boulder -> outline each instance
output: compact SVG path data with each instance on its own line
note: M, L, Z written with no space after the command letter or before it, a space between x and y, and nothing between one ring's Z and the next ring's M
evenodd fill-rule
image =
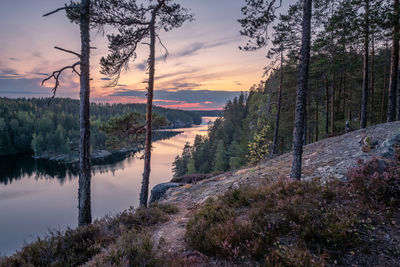
M400 145L400 133L392 138L389 139L383 142L380 147L380 156L391 159L395 159L397 155L396 154L396 149L398 149Z
M169 188L178 187L182 184L169 182L168 183L164 183L156 185L151 191L151 194L149 202L152 203L157 201L161 199L161 198L166 192Z

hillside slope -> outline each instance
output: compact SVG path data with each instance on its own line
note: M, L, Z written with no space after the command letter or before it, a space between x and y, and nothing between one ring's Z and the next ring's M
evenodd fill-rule
M168 252L186 251L187 256L194 252L189 249L184 239L187 223L192 213L210 198L215 198L224 194L229 190L245 186L256 187L266 182L271 182L280 177L289 177L292 155L288 153L256 166L226 173L195 183L169 189L162 198L160 202L177 205L179 209L179 213L173 216L169 222L159 227L154 233L153 237L156 244L162 243L162 247L166 248ZM345 180L348 169L355 166L359 159L367 160L375 156L381 156L390 157L394 156L393 145L400 144L400 122L395 122L373 126L369 128L355 131L339 136L327 139L305 146L303 161L303 180L309 180L313 178L321 178L322 182L332 177ZM400 238L400 231L398 226L395 230ZM400 246L400 242L395 245Z
M393 155L392 145L400 141L400 122L395 122L377 125L368 128L355 131L339 136L330 138L308 145L304 147L303 164L303 173L302 180L308 180L319 177L323 179L334 177L340 179L344 179L347 172L350 167L354 167L359 159L367 160L374 156L388 156ZM281 176L288 177L290 172L292 157L292 153L288 153L262 163L260 165L229 172L192 184L176 188L169 189L162 199L162 202L171 203L183 204L189 208L202 203L208 198L217 196L222 194L228 190L243 185L256 185L267 180L272 180ZM377 143L371 150L365 151L368 145L365 144L367 139L372 143Z

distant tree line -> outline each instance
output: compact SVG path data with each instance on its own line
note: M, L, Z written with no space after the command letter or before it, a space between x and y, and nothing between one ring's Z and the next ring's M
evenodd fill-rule
M45 152L48 153L60 153L64 154L73 153L78 151L79 136L79 100L60 98L56 98L48 105L49 98L16 99L0 98L0 155L5 155L21 153L30 153L33 151L38 156ZM133 112L145 114L146 104L103 104L91 103L91 142L93 150L102 149L107 149L106 144L109 137L100 129L105 123L114 118L118 118ZM169 109L158 107L154 107L156 113L164 117L171 123L178 127L188 126L201 123L201 118L198 114L191 112Z

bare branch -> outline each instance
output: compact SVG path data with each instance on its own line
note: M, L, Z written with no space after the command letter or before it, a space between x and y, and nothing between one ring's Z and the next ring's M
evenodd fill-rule
M169 52L165 45L163 43L161 39L157 33L156 36L164 50L165 50L165 53L163 57L163 59L165 62L168 56L169 56Z
M49 16L63 10L78 8L79 8L79 5L76 5L72 6L67 6L60 8L57 9L48 13L44 14L43 17Z
M70 53L80 58L81 58L81 55L80 54L73 51L62 48L55 46L54 48L61 51L68 53Z
M54 86L52 89L53 95L50 99L48 103L49 104L55 97L56 91L60 84L59 80L61 75L64 71L68 69L72 69L72 72L78 74L80 77L80 74L76 69L77 66L81 64L80 61L78 61L72 65L63 67L62 69L55 71L48 77L46 78L42 81L42 86L46 82L53 78L54 78L55 81Z

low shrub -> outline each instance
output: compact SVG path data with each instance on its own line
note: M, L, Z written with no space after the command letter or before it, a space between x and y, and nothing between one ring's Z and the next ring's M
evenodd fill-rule
M139 232L135 230L130 230L122 234L116 242L109 250L107 254L103 256L96 259L92 264L95 266L159 266L159 261L153 250L153 244L150 235L145 231Z
M146 208L140 208L136 210L129 210L121 213L114 217L107 217L92 224L87 226L74 229L69 229L64 232L58 231L54 232L50 232L48 236L25 246L18 252L12 256L0 260L0 267L21 266L78 266L87 262L96 255L112 245L116 248L107 260L108 262L115 263L126 261L133 264L129 266L149 266L155 260L152 250L152 244L150 239L145 233L146 228L169 219L168 215L177 212L176 207L163 204L153 204Z
M353 189L366 201L374 205L386 205L390 207L398 207L400 204L400 161L390 161L378 158L374 158L366 162L360 159L357 167L350 169L347 175L350 183Z
M0 266L74 266L82 264L95 255L100 252L102 246L106 246L110 243L111 239L103 236L100 225L96 224L78 228L74 230L70 229L66 230L64 233L59 231L49 233L49 236L43 239L38 239L37 241L27 245L13 256L5 259L3 262L0 262Z
M288 267L286 266L295 267L311 267L309 266L319 267L326 266L326 261L325 263L324 255L318 256L312 255L309 250L304 248L294 247L280 246L279 248L273 249L270 253L266 258L265 262L265 266L270 267Z
M346 193L344 183L332 182L322 186L319 181L303 182L282 179L274 183L262 186L256 189L247 187L233 190L218 199L208 201L189 221L187 227L186 239L191 247L208 255L219 256L227 259L240 261L246 259L282 264L280 266L309 266L305 265L288 264L295 261L297 256L307 262L323 263L324 254L333 251L344 251L357 246L362 242L359 236L359 227L356 208L348 205L346 201L349 197ZM277 249L277 244L282 244L286 249ZM292 251L288 248L303 248ZM332 252L330 257L337 257Z

